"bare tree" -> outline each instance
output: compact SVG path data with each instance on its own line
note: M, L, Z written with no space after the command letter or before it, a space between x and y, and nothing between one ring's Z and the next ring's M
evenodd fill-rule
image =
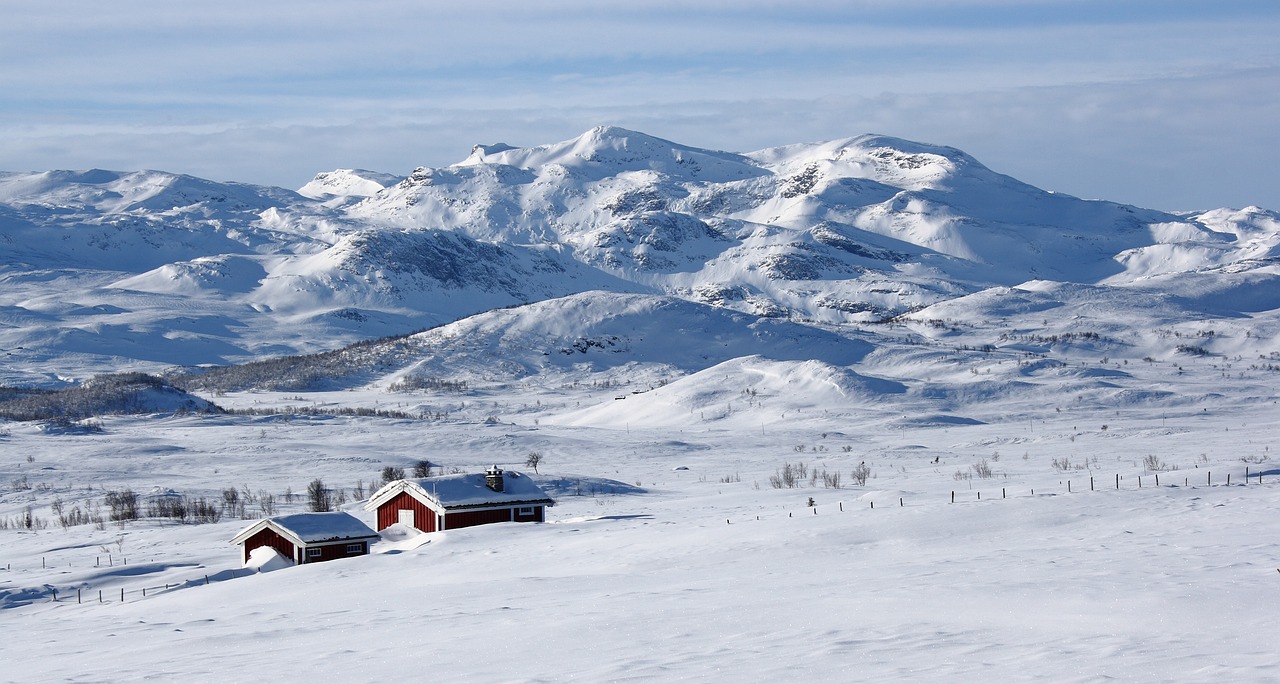
M538 472L538 466L543 462L544 458L539 452L534 451L529 453L525 461L525 465L534 469L536 474Z
M332 496L321 479L317 478L310 483L307 488L309 505L309 509L314 512L324 512L331 511L333 506Z
M381 474L382 484L385 485L391 482L405 478L405 472L403 468L391 466L387 466L382 469Z

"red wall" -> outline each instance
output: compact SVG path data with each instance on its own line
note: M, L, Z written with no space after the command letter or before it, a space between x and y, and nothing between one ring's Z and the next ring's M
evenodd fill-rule
M460 511L445 513L444 529L455 529L485 524L513 521L520 522L545 522L545 506L539 505L533 507L533 514L522 516L518 514L519 506L507 508L473 511ZM389 501L378 507L377 514L377 526L380 531L398 522L400 509L409 509L414 511L416 528L424 532L436 532L436 513L407 493L402 492Z
M534 506L532 515L522 516L518 515L519 505L509 508L475 511L462 511L446 513L445 520L445 529L455 529L485 524L514 521L519 522L543 522L544 506Z
M363 552L359 553L347 553L347 545L355 542L343 542L317 547L314 546L309 548L319 548L321 552L319 558L306 557L306 551L304 551L304 563L309 563L320 562L355 556L364 555L368 552L368 541L360 542L363 546Z
M294 544L269 528L265 528L247 539L243 545L244 563L248 562L250 553L255 549L264 546L269 546L276 549L281 555L293 561L298 561Z
M284 556L299 563L299 556L296 547L288 540L269 528L266 528L247 539L243 546L244 558L246 563L252 550L264 546L269 546L274 548ZM342 542L319 547L321 551L320 558L308 558L303 550L300 563L318 562L367 554L370 540L363 540L363 552L347 554L347 545L354 542Z
M402 492L391 500L379 506L377 513L378 518L377 529L381 530L399 522L399 509L409 509L414 511L415 519L415 525L421 532L435 532L436 514L422 503L407 493Z

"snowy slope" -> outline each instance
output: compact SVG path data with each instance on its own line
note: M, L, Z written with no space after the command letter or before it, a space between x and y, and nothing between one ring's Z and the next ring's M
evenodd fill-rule
M99 380L60 395L0 387L0 403L36 398L60 421L0 421L0 624L0 681L206 681L253 675L387 681L431 675L445 681L994 681L1275 681L1280 675L1271 645L1280 563L1280 470L1270 449L1280 435L1280 215L1257 207L1180 215L1047 193L990 170L959 150L873 135L738 154L701 149L604 126L565 142L529 147L478 145L462 164L395 177L348 169L321 174L298 193L154 172L0 173L0 385L61 387L102 372L258 362L170 375L188 394L152 379ZM317 479L357 518L388 467L479 471L492 464L526 470L531 452L540 456L533 478L558 500L546 525L499 524L419 536L392 528L368 557L298 567L257 554L247 567L229 541L250 519L305 511L305 490ZM127 491L136 494L140 520L111 518ZM423 628L448 637L450 648L424 648Z
M479 145L459 164L396 176L348 168L320 174L298 192L153 172L69 171L0 174L0 322L0 348L14 360L0 380L48 385L120 368L157 371L169 365L223 364L280 354L313 352L446 323L494 309L595 291L668 295L754 316L841 325L882 322L962 297L1046 282L1154 296L1178 317L1264 315L1277 308L1272 289L1280 231L1276 214L1255 207L1179 215L1045 192L993 171L957 149L874 135L781 147L743 154L706 150L615 127L599 127L567 141L530 147Z

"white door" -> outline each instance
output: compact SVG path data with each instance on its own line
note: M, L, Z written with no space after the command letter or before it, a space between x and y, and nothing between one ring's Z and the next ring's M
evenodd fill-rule
M398 509L398 522L403 525L416 529L415 520L415 515L413 509Z

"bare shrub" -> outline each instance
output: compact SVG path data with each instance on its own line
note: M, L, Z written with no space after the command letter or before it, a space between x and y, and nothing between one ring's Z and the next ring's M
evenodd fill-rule
M260 512L263 517L270 517L276 514L276 505L274 495L264 490L259 492L257 499Z
M181 522L185 522L189 513L186 498L175 494L167 494L152 498L148 503L147 516L153 518L166 518Z
M821 475L824 487L837 489L841 488L841 476L839 472L829 472L824 469Z
M136 493L129 489L107 492L104 500L110 510L109 517L112 522L121 522L138 519L138 498Z
M202 523L217 523L221 518L222 513L220 507L213 502L201 497L189 502L188 506L192 522L199 524Z
M992 468L986 459L983 459L972 466L973 472L976 476L982 479L990 479L993 475Z
M57 514L58 523L64 530L72 526L86 525L92 522L90 515L78 506L73 506L68 510Z
M971 480L973 475L971 470L961 470L957 469L953 475L953 479L957 481L967 481Z
M795 488L799 486L803 480L803 475L800 474L804 464L794 465L789 462L785 462L782 468L769 477L770 484L774 489L791 488Z
M1169 470L1169 466L1156 455L1152 454L1147 454L1143 459L1144 466L1148 471L1155 472L1161 472Z
M853 469L851 475L851 479L857 486L864 486L871 473L870 468L863 462Z
M734 474L723 476L720 480L721 483L734 483L742 481L738 473L734 473Z
M431 477L432 465L429 460L419 460L415 462L413 469L413 476L417 478L422 478ZM363 486L362 483L355 493L357 499L363 499Z
M1060 459L1055 457L1052 461L1052 465L1056 471L1069 471L1072 467L1070 463L1069 458L1064 456Z

